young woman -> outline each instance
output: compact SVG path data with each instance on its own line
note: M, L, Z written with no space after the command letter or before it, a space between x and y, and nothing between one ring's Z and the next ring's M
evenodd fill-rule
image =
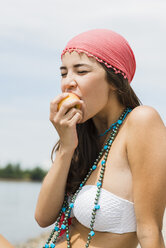
M50 103L50 120L61 138L56 146L56 155L53 164L43 182L36 209L35 218L41 227L45 227L55 223L55 227L46 243L42 247L75 248L81 247L104 248L135 248L139 242L142 248L165 248L162 233L162 223L165 207L166 193L166 130L164 124L156 110L148 106L140 106L140 102L130 85L134 75L136 66L134 54L128 42L120 35L110 30L96 29L79 34L70 41L62 53L62 62L61 71L62 77L61 84L62 94L58 96ZM79 97L66 101L62 101L72 92ZM59 107L60 101L63 104Z

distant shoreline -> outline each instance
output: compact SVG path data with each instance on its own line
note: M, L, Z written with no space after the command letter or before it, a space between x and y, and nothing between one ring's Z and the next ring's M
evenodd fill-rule
M7 178L0 178L0 182L1 181L9 182L7 181L11 182L9 181L14 182L28 182L41 183L41 181L36 181L38 180L34 181L36 180L26 179L21 179Z
M22 179L8 178L0 178L0 181L19 181L32 182L32 180L28 179Z
M38 166L32 169L22 169L20 164L16 164L8 163L5 167L1 167L0 165L0 178L3 179L9 179L30 181L42 181L45 176L47 173L48 172L44 170L39 166Z

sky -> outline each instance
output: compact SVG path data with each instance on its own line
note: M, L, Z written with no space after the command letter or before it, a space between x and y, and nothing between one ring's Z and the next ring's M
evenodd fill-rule
M82 1L78 0L6 0L4 1L0 0L0 166L4 166L8 163L20 163L23 168L32 168L39 165L43 168L48 169L51 165L50 155L53 146L56 142L58 138L57 132L49 120L49 108L50 102L56 95L60 94L60 72L59 68L61 64L60 55L66 44L72 37L86 30L98 28L105 28L113 30L121 34L127 39L135 54L137 65L136 73L131 85L144 105L148 105L154 107L159 113L166 125L166 99L165 95L166 91L165 73L166 69L166 0L121 0L117 1L109 0L86 0Z

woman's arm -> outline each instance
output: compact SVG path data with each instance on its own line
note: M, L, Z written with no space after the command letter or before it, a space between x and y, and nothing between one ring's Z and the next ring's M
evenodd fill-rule
M63 203L65 192L66 183L69 170L73 153L73 152L65 150L60 148L56 153L56 157L53 163L51 168L45 178L42 185L37 204L35 214L35 218L38 223L41 227L46 227L54 223L58 215Z
M129 163L132 172L133 180L133 194L137 224L137 235L142 248L165 248L162 233L162 224L166 200L166 129L159 115L152 107L142 106L133 110L128 120L128 130L127 151Z
M77 104L83 103L80 100L74 99L72 101L64 103L58 111L58 103L67 96L65 93L57 97L51 102L50 107L50 120L56 129L59 135L60 139L60 147L56 154L55 160L50 170L46 176L43 182L39 196L36 208L35 214L35 218L38 223L41 227L45 227L53 224L58 216L60 210L64 199L65 190L66 186L67 178L72 158L74 151L78 144L78 140L76 128L76 124L82 119L82 111L73 107Z
M12 246L0 233L0 247L3 248L14 248L14 246Z

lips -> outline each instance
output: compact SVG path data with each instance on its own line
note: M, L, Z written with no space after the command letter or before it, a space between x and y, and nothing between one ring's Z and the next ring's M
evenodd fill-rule
M76 93L71 91L67 91L66 93L71 93L75 95L80 99L82 98Z

